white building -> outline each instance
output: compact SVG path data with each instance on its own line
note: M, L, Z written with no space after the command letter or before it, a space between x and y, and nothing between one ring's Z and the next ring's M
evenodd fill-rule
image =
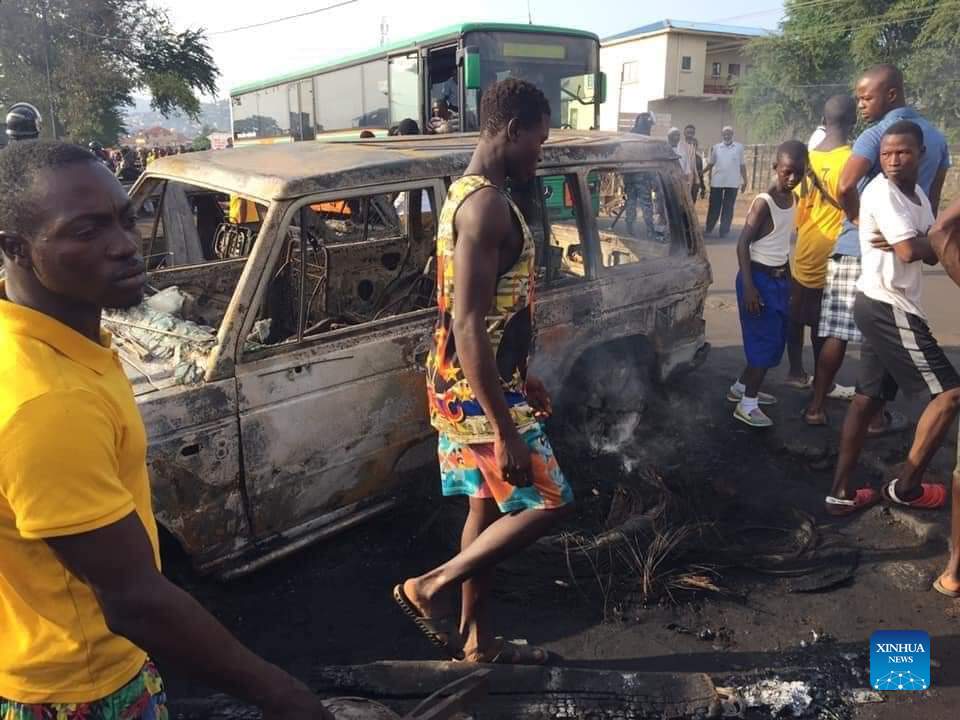
M721 128L727 124L735 126L731 100L735 84L749 70L743 47L753 39L770 33L762 29L670 20L665 20L605 38L601 46L601 70L606 73L608 86L607 100L601 108L600 129L629 131L640 112L651 111L657 120L652 134L663 137L671 126L695 125L702 145L719 141ZM737 128L737 138L741 143L749 140L748 127Z

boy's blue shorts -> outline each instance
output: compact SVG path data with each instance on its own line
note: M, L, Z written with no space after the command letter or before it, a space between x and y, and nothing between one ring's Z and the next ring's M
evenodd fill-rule
M786 346L789 318L789 277L774 278L765 273L753 269L752 276L754 284L761 298L762 306L760 314L752 314L748 312L744 303L742 278L739 272L736 279L736 289L743 341L747 364L751 367L768 369L779 366Z

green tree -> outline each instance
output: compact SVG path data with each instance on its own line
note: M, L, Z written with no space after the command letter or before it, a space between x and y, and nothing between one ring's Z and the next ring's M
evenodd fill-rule
M752 66L737 88L733 103L740 122L750 125L753 136L770 141L793 135L804 137L818 123L825 100L833 94L851 91L860 72L874 63L889 62L901 67L906 77L908 100L955 137L960 133L960 60L960 0L785 0L785 18L778 33L751 42L746 49Z
M201 151L210 150L212 146L211 141L207 135L201 134L194 138L191 145L194 150Z
M0 4L0 107L22 99L36 105L44 116L46 134L52 134L55 121L57 135L80 141L95 139L112 144L123 131L123 109L132 104L133 91L149 91L152 107L165 115L177 110L198 118L201 107L197 94L214 94L219 73L213 61L202 30L175 31L166 13L143 0L9 0Z

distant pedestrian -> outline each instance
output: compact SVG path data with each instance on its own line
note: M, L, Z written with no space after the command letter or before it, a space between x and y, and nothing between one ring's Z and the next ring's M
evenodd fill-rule
M690 155L682 145L682 134L678 127L673 127L668 131L667 138L668 143L676 155L681 171L682 180L685 187L689 187L693 181L693 167Z
M805 371L803 364L804 337L809 327L815 368L824 342L820 336L820 317L828 264L841 228L843 212L837 200L840 173L851 153L849 138L857 119L855 102L849 94L830 97L824 108L826 131L824 139L816 149L809 151L808 176L798 189L797 240L791 263L790 331L788 338L788 355L790 366L786 384L799 389L810 389L815 379ZM804 416L807 423L813 425L826 425L823 403L827 396L812 401ZM828 389L832 397L852 400L853 388L834 386Z
M939 261L927 237L935 219L930 202L918 181L924 149L924 134L918 124L903 119L888 126L882 135L879 154L882 173L872 180L859 198L859 228L862 264L854 306L854 319L863 336L856 396L849 407L843 428L833 488L825 500L827 513L845 516L876 503L881 497L873 488L852 489L853 475L872 419L882 405L895 399L900 388L909 394L928 394L932 398L920 418L910 452L898 475L883 487L882 496L891 504L917 509L938 509L946 504L947 492L942 484L921 482L928 466L960 410L960 377L930 330L922 304L922 263L935 264Z
M280 720L333 720L320 701L305 685L244 647L196 601L160 573L160 548L146 461L147 436L132 390L109 334L101 329L102 308L129 308L142 302L146 278L133 205L120 184L93 154L77 145L41 140L15 144L0 153L0 248L7 277L0 281L0 373L7 381L0 396L0 595L0 718L67 720L166 720L169 716L164 685L150 655L160 658L180 673L261 707L264 717Z
M624 183L625 203L624 214L628 235L636 237L635 225L638 204L643 215L647 239L653 239L657 237L652 194L654 190L653 176L649 173L624 173L623 178ZM636 118L631 133L649 136L655 123L654 116L649 112L641 112Z
M689 124L684 127L683 136L678 149L687 159L687 163L691 176L690 188L692 200L696 202L704 193L703 172L704 168L703 159L699 151L699 145L696 135L695 125Z
M861 246L857 222L859 215L859 194L873 178L880 174L880 144L884 131L895 122L906 119L919 125L923 133L926 150L920 161L918 183L930 201L935 215L950 159L947 141L939 129L906 104L903 78L896 66L878 65L866 71L856 86L859 110L864 119L872 123L856 140L841 173L837 198L846 216L829 264L821 312L820 335L825 339L814 375L814 410L819 398L824 398L834 386L836 376L844 360L847 343L860 341L862 336L854 320L853 308L861 265ZM881 406L868 431L868 437L878 437L907 429L908 421L902 414L886 410Z
M719 218L719 238L727 237L733 220L734 209L738 193L746 190L745 148L742 144L734 141L734 129L727 125L721 132L722 142L713 146L708 163L704 170L710 180L710 189L709 202L705 232L711 234Z
M758 194L751 205L737 247L737 254L740 268L736 281L737 296L747 367L726 394L728 401L737 403L734 418L752 427L763 428L772 426L773 422L758 406L776 404L776 397L759 391L767 370L779 365L786 345L788 324L789 288L789 256L791 239L795 224L795 201L793 192L806 173L807 153L805 145L798 141L787 141L778 147L774 165L775 181L768 192Z

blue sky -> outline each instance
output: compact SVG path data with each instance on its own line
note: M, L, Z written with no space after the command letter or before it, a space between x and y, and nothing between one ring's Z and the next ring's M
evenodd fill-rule
M210 35L211 50L221 70L220 95L225 97L230 87L375 47L379 43L381 18L387 20L389 40L398 40L460 21L527 22L527 7L524 0L445 0L358 0L354 3L318 14L251 30ZM534 23L585 29L606 36L669 17L673 19L775 28L782 15L782 0L679 0L669 3L625 3L621 0L529 0ZM155 4L167 8L177 27L205 27L211 33L311 10L343 0L273 0L256 3L254 12L242 12L237 9L252 5L234 0L156 0Z

